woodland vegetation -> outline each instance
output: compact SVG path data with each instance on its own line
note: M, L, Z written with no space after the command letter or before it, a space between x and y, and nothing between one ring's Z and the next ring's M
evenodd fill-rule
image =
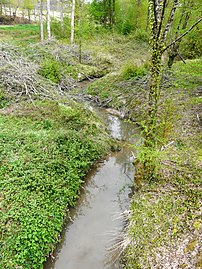
M118 110L122 118L136 122L142 132L141 141L136 145L130 145L135 157L133 164L136 168L134 179L134 194L130 209L126 214L126 224L122 237L112 249L113 256L115 260L120 258L124 268L202 268L201 245L202 238L201 207L201 178L202 158L201 135L202 113L201 101L202 95L202 43L201 0L94 0L90 3L79 0L66 1L0 0L0 210L0 229L1 233L0 248L0 267L7 269L20 268L24 269L43 268L43 263L52 252L60 238L60 234L64 220L68 215L68 207L74 205L85 174L94 162L108 152L117 148L117 142L111 139L100 119L85 107L85 100L93 102L97 105ZM80 85L82 81L88 81L88 86L84 89Z

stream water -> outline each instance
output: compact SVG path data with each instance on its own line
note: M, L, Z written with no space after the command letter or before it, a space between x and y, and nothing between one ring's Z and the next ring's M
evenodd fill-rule
M110 154L107 159L93 167L86 177L85 182L82 188L81 195L75 208L71 209L70 215L71 221L67 220L65 227L61 236L61 242L53 255L55 258L49 258L43 269L90 269L121 268L119 264L115 264L110 261L110 256L107 249L112 245L123 228L124 224L123 220L119 218L120 214L129 208L132 182L134 170L130 162L131 150L127 145L128 142L134 142L139 137L137 128L132 124L119 119L118 117L109 114L103 110L99 110L99 114L104 118L113 137L121 140L128 141L124 143L120 142L122 144L121 151Z

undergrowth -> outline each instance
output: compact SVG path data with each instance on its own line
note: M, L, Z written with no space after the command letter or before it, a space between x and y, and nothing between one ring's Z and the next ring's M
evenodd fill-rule
M0 267L5 269L18 268L28 269L33 268L42 268L47 255L52 251L59 237L66 212L67 206L73 206L78 195L83 178L93 162L106 152L109 148L110 140L108 136L103 130L103 126L92 113L73 103L70 103L65 106L56 102L51 102L45 101L32 104L20 104L13 107L5 108L0 116L0 179L1 183L0 196L0 206L1 210L0 217L1 236L0 245Z
M200 72L202 63L201 59L196 60L187 61L186 65L182 63L178 62L174 65L172 75L174 79L171 87L162 93L162 96L168 100L172 97L172 106L167 106L166 111L162 110L162 114L168 113L166 128L169 128L168 141L164 140L164 147L159 150L159 158L156 164L158 171L158 177L156 181L146 182L135 182L136 186L139 187L133 198L131 208L131 214L128 231L128 235L130 244L127 249L123 262L126 269L133 268L143 269L150 268L185 268L192 269L201 268L201 239L202 241L201 202L202 196L201 187L202 150L201 143L201 121L202 117L201 102L201 76ZM162 138L162 132L158 133Z
M18 25L14 25L0 26L0 36L2 41L8 41L15 45L21 46L25 46L30 44L31 43L39 42L40 38L39 26L38 25L30 24L16 24Z

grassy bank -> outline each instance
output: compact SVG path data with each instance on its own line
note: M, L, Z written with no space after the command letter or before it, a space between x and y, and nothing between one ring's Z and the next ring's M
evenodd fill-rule
M73 205L78 193L83 176L93 162L109 149L109 137L104 133L102 124L92 114L73 102L67 101L65 106L55 101L35 101L38 97L58 100L74 89L80 75L82 80L107 75L93 82L82 93L101 105L114 108L143 126L147 111L147 72L148 47L147 43L132 36L119 36L115 34L104 33L88 40L82 40L82 63L79 63L79 46L71 46L55 41L29 45L25 38L19 52L15 54L16 48L5 46L2 50L10 60L10 65L5 64L0 70L2 81L1 107L5 107L11 98L13 106L3 109L0 115L0 139L1 161L0 174L2 190L0 194L1 218L1 268L41 268L46 255L52 250L59 237L67 205ZM201 174L202 162L201 131L202 118L201 99L201 79L202 59L186 60L186 65L180 62L175 63L171 71L165 70L162 85L159 114L159 134L162 150L158 152L158 179L154 182L135 182L136 191L132 201L127 237L125 243L130 242L125 254L123 262L125 268L190 268L201 268ZM24 87L24 76L38 79L35 84L29 83ZM31 102L15 104L14 99L16 97L22 96ZM7 41L12 37L12 29L8 31L3 28ZM78 92L81 97L81 90L74 90L74 98ZM27 93L27 89L31 89L31 97ZM40 93L39 85L44 87ZM134 151L138 148L134 144ZM16 76L18 84L16 88ZM19 74L20 69L24 71Z
M65 106L53 101L43 101L32 104L25 103L6 108L1 110L0 119L0 177L1 181L0 200L1 214L0 218L1 236L0 247L1 251L0 256L0 268L21 268L25 269L36 268L43 268L42 264L45 260L47 255L52 251L59 238L67 208L69 206L73 206L78 196L83 177L90 167L92 163L110 149L110 140L99 120L90 112L72 102Z
M181 62L176 62L171 70L165 70L162 82L159 115L159 134L162 150L158 152L158 179L154 182L134 182L136 191L133 198L130 212L127 236L122 238L121 251L128 244L123 260L124 268L136 269L159 268L201 268L202 263L201 248L202 233L201 210L202 187L201 182L202 156L201 136L202 118L202 79L201 75L202 59L187 60L185 64ZM141 125L146 117L147 105L145 101L147 97L146 76L135 76L128 79L124 79L124 68L117 74L111 74L91 84L84 92L104 106L112 106ZM139 147L134 145L134 151Z
M72 206L78 196L83 177L93 163L111 149L111 140L105 132L105 128L95 116L80 105L70 101L71 97L70 91L77 85L78 73L84 78L100 76L109 72L109 66L113 69L117 62L117 58L109 59L110 49L117 48L117 42L113 40L104 48L99 42L91 47L91 54L87 51L82 50L82 63L79 63L79 46L70 46L53 40L43 44L35 43L38 32L38 27L32 25L16 26L0 27L0 33L8 43L1 44L0 101L1 112L0 117L0 187L0 205L1 211L0 220L1 234L0 249L0 268L20 268L26 269L37 268L42 268L47 255L52 251L58 241L68 206ZM99 55L95 52L101 48L105 51ZM62 103L50 100L60 100L63 99ZM128 46L133 42L129 38ZM47 102L43 99L51 99ZM123 47L124 41L121 41Z
M159 115L160 120L158 132L160 138L159 142L163 150L158 152L158 179L154 182L134 182L136 191L131 204L127 235L120 244L121 252L128 243L123 261L123 266L128 269L165 268L201 268L202 263L201 248L202 233L201 212L202 185L201 180L202 158L201 134L202 122L202 79L201 75L202 59L187 60L185 64L181 62L176 62L171 70L165 70L162 82ZM101 105L115 108L141 125L146 117L147 105L145 101L147 97L146 76L135 76L128 79L124 78L124 68L117 74L110 74L91 84L84 92ZM134 145L134 150L138 150L138 146Z
M186 65L179 62L173 67L174 79L172 86L161 95L172 101L173 106L167 106L167 128L169 128L169 135L167 143L173 141L170 145L164 148L159 154L159 179L155 182L141 182L142 187L134 195L131 207L131 213L128 234L130 244L127 249L124 262L126 268L187 268L191 269L196 268L201 268L202 264L201 247L202 234L201 209L202 188L201 179L202 160L201 129L202 125L201 86L202 79L200 71L202 67L202 59L187 61Z
M39 42L40 38L39 27L38 25L28 24L19 24L15 25L0 25L0 37L1 41L11 42L16 45L23 46L27 45L31 43Z

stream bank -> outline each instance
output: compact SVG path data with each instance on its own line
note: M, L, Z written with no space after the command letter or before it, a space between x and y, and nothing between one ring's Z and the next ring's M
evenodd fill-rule
M131 123L125 122L117 117L108 113L104 109L98 110L98 114L103 117L113 138L126 141L122 143L120 152L111 153L104 162L97 165L89 172L85 178L85 184L83 185L79 200L74 208L70 210L69 219L66 224L61 238L61 242L52 256L48 260L43 269L85 269L94 268L98 269L111 268L120 268L119 263L115 264L107 249L111 247L116 241L123 229L125 223L121 218L122 213L129 208L133 182L134 169L130 162L131 150L128 143L132 143L139 138L139 131L135 125Z

